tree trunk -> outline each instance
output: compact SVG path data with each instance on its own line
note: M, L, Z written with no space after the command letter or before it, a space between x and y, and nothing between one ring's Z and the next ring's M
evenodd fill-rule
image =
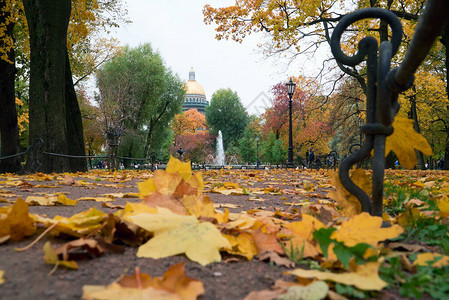
M64 154L68 154L66 112L66 105L65 101L66 93L66 81L67 31L71 10L71 0L60 0L56 1L46 0L25 0L23 1L30 34L30 55L31 59L30 68L29 116L30 120L29 133L29 140L31 145L37 138L42 138L44 142L43 150L48 152ZM42 171L47 173L54 172L66 172L70 170L69 158L46 155L42 156ZM27 170L32 170L33 166L27 161Z
M19 136L15 98L15 90L14 86L15 72L15 64L14 49L12 46L7 55L9 62L0 58L0 133L1 139L0 144L1 148L0 157L3 157L19 153ZM0 173L9 172L15 172L21 169L20 161L20 157L9 158L11 159L0 160ZM8 39L13 40L13 31L14 23L10 23L4 27L6 30L0 42L0 48L6 49L5 40ZM4 11L4 12L0 14L0 24L6 24L6 19L9 17L10 13ZM0 0L0 12L6 7L6 1Z
M65 104L66 116L67 132L68 154L76 156L85 156L85 146L84 142L82 118L74 87L68 53L66 49L66 58L65 81ZM79 172L77 171L86 172L87 170L87 166L86 159L73 158L69 159L71 173L72 172Z
M418 121L416 103L416 96L415 94L409 98L410 102L410 113L412 120L413 118L414 126L414 130L418 133L420 133L420 129ZM421 151L415 150L417 154L418 159L418 163L420 167L421 171L422 170L426 169L425 164L423 153ZM416 89L414 85L412 88L415 93Z
M446 91L448 99L449 99L449 22L447 22L443 29L442 37L440 41L444 45L445 49L445 60L446 80ZM446 131L447 136L446 137L446 145L445 149L444 160L443 169L448 170L449 170L449 131ZM448 110L449 112L449 108L448 106Z

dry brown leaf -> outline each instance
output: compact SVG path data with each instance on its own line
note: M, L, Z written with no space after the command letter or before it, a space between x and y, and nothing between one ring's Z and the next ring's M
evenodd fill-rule
M288 259L284 257L281 257L277 252L271 251L265 251L265 252L258 254L257 257L258 260L263 261L267 260L270 262L272 262L277 265L284 266L288 268L293 268L295 265L295 263Z
M258 253L262 253L266 251L272 251L276 252L280 254L284 254L284 252L280 243L276 235L276 232L266 233L265 233L259 228L255 230L252 230L250 233L253 239L257 249Z

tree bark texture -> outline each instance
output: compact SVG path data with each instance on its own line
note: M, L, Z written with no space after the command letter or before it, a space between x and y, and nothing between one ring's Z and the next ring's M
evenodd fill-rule
M79 134L82 138L82 127L76 117L79 112L79 108L74 93L67 53L67 31L71 10L71 0L60 0L56 1L46 0L23 0L24 6L30 33L31 62L30 67L30 86L29 115L30 119L29 134L30 145L38 138L44 139L43 151L62 154L70 154L75 153L84 155L84 142L82 153L78 152L79 145L71 143L75 140L79 143ZM71 163L71 159L48 155L42 155L42 171L47 173L58 172L77 171L76 163ZM85 166L86 161L82 160ZM28 170L32 167L28 165Z
M69 146L68 151L69 155L80 156L85 156L85 148L83 132L83 128L81 112L79 107L73 82L68 53L67 48L65 52L66 53L65 86L65 107L66 113L67 135L67 142ZM77 171L86 172L87 170L87 163L85 159L71 158L69 161L71 172L79 172Z
M19 153L19 133L17 119L17 114L15 100L15 91L14 87L15 71L16 71L15 66L14 49L12 46L7 55L9 62L4 60L0 59L0 124L1 148L0 157L10 156ZM21 167L20 162L20 157L10 158L11 159L0 160L0 173L9 172L14 172L19 171ZM5 49L6 47L3 39L8 39L13 40L13 31L14 23L10 23L6 25L4 36L0 41L0 47ZM6 24L6 20L9 16L9 12L0 13L0 24ZM4 0L0 0L0 12L5 5L6 1Z

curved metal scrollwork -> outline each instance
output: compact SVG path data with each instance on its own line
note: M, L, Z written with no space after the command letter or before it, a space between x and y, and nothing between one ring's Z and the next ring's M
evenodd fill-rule
M366 135L365 143L356 151L343 160L339 169L339 176L343 186L350 192L355 195L361 204L362 210L378 216L382 216L382 209L385 143L386 137L393 132L391 124L398 109L397 101L391 102L390 90L380 87L385 82L389 71L391 58L398 50L402 35L402 28L400 22L392 12L377 8L367 8L346 15L335 28L331 40L331 50L337 62L350 66L355 66L367 59L367 88L366 92L367 102L366 124L361 127L362 132ZM352 24L360 20L369 18L378 18L390 25L392 36L391 41L382 42L379 52L379 62L377 61L378 53L378 44L376 39L370 36L363 38L359 43L356 54L349 56L343 53L340 45L343 32ZM353 182L349 176L349 171L352 166L360 163L369 156L374 148L372 198Z
M393 12L377 8L367 8L346 15L335 28L331 40L331 50L338 63L350 66L356 66L367 58L366 113L366 124L361 126L361 130L366 136L365 142L360 149L343 160L339 169L339 176L342 184L346 189L357 197L361 204L362 210L376 216L382 216L384 167L385 163L385 138L393 133L392 123L399 108L398 99L398 93L407 90L413 83L413 74L429 52L433 42L441 32L443 26L449 19L449 1L428 0L424 11L419 20L418 25L404 59L398 68L390 70L391 60L398 50L402 35L402 28L400 22ZM357 21L368 18L375 18L387 23L390 27L392 34L391 41L383 41L378 49L378 43L374 37L365 37L359 43L357 53L352 56L345 55L340 46L342 34L349 26ZM372 150L374 150L372 184L372 198L349 178L349 169L354 165L369 157Z

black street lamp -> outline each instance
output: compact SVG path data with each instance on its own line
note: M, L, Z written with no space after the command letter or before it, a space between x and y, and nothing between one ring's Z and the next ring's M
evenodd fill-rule
M293 148L292 127L292 97L294 93L296 84L293 82L291 78L290 77L290 81L286 84L287 92L289 99L289 139L288 154L287 167L294 167L295 165L293 159Z
M256 146L257 152L256 152L257 154L256 159L257 157L256 166L257 170L259 167L259 143L260 137L258 136L256 136L256 142L257 148Z

